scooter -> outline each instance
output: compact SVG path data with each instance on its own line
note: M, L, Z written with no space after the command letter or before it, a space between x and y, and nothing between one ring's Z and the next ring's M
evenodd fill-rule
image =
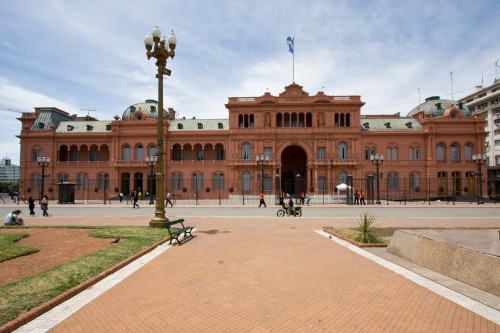
M290 214L285 204L283 204L281 208L277 211L277 216L280 217L284 217L285 215L289 216L294 214ZM301 217L302 215L302 207L300 206L295 206L295 216Z

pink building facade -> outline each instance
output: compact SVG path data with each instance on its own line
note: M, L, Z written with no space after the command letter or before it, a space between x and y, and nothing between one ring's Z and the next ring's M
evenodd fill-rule
M296 84L292 84L276 97L268 93L255 97L230 97L226 106L228 119L177 119L173 109L168 110L164 119L165 171L165 189L178 199L193 199L196 193L199 199L256 198L262 190L269 197L277 196L279 192L294 194L304 192L330 202L341 193L339 184L347 184L348 189L364 191L368 200L375 199L378 179L380 184L378 196L388 200L401 200L433 198L470 198L478 193L479 179L472 155L484 153L484 119L472 115L464 105L437 97L431 97L405 115L361 115L363 103L360 96L332 96L319 92L311 96ZM44 193L61 202L114 198L121 192L126 194L136 189L144 193L156 193L154 176L145 158L156 154L157 102L151 99L128 107L121 116L107 121L76 117L56 108L35 108L35 112L23 113L21 130L20 193L25 196L39 197L43 172L36 159L41 156L50 157L51 161L44 171ZM371 156L376 154L385 156L377 174Z

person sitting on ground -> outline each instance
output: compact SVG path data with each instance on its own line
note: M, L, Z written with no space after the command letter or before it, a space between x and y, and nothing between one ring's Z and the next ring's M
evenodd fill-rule
M24 225L24 223L23 219L19 217L19 214L21 214L21 210L14 210L14 211L6 215L8 216L5 217L4 224L5 226Z

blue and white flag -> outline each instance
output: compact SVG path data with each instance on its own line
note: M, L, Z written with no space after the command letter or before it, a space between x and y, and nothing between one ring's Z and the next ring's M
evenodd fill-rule
M294 53L294 38L289 36L287 38L287 43L289 47L289 51L290 53Z

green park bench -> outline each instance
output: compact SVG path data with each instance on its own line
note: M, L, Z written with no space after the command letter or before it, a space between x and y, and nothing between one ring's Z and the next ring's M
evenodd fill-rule
M164 222L162 227L167 228L170 238L170 243L168 244L172 244L172 240L176 240L179 245L183 244L179 241L179 236L184 235L184 239L189 235L190 237L194 237L191 232L194 227L188 226L184 226L184 219L180 219L179 220ZM173 226L179 225L180 223L180 229L179 227L175 227Z

